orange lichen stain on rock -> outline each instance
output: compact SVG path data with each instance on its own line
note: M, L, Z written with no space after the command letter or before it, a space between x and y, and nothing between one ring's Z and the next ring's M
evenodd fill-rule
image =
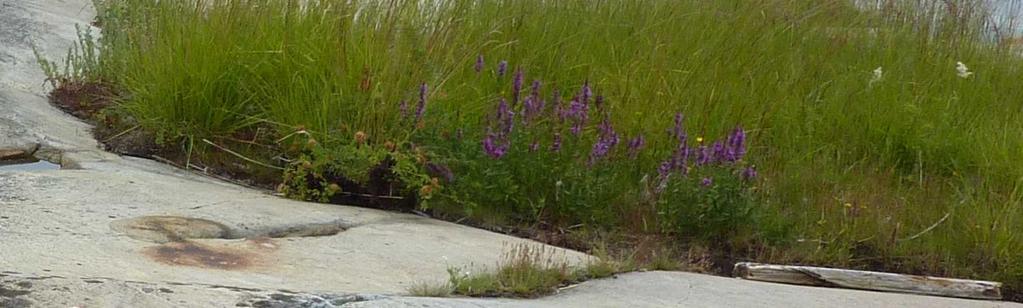
M204 268L228 270L239 270L249 268L255 264L256 254L243 250L225 247L214 247L192 242L171 242L156 246L147 248L144 254L153 260L168 265L196 267Z
M154 261L167 265L194 267L225 270L243 270L252 268L259 265L262 256L271 253L280 247L273 238L265 237L248 238L244 243L224 243L216 246L189 241L180 241L165 243L158 246L147 247L142 253Z

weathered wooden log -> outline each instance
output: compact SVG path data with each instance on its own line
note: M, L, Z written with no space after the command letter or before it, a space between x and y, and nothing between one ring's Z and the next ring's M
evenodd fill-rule
M998 300L1002 298L1000 288L1002 283L996 282L909 275L879 272L802 266L771 265L743 262L735 264L734 271L734 276L744 279L804 285L821 286L930 295L953 297Z

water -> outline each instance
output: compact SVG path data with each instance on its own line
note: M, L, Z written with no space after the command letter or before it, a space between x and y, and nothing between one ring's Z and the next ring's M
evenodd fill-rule
M1023 11L1023 1L1019 0L990 0L994 14L992 18L991 22L998 25L1012 33L1014 37L1023 34Z
M947 9L947 5L968 5L978 10L974 13L990 13L983 22L983 38L996 43L1008 43L1023 46L1023 0L918 0L917 4L921 10L935 10L941 12ZM910 4L917 0L851 0L859 7L865 9L879 9L891 1L904 4ZM935 19L932 26L936 26L939 21Z
M0 171L34 171L55 170L59 170L62 166L43 160L30 160L26 161L10 161L0 162Z

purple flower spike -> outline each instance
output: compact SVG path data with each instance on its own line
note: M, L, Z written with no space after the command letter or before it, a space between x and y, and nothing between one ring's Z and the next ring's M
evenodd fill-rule
M611 124L610 120L606 117L605 117L598 126L599 133L601 138L607 138L613 136L611 135L617 136Z
M658 174L658 184L654 189L654 193L659 194L663 192L667 188L669 179L671 175L670 173L674 163L670 160L666 160L659 165L657 170Z
M607 156L613 147L614 148L620 141L618 134L614 131L609 118L605 117L604 119L598 127L600 135L598 140L594 145L590 157L590 163L591 165L597 161Z
M659 177L667 177L673 168L673 164L674 164L672 160L668 160L664 161L659 165L657 170Z
M551 147L551 151L554 152L559 152L561 148L562 142L562 138L560 133L556 133L554 136L553 141Z
M513 81L513 91L512 96L513 94L512 104L513 106L517 104L520 100L520 96L523 84L523 78L524 78L522 69L517 69Z
M684 119L683 114L680 112L676 114L674 120L674 128L671 133L673 137L674 137L682 144L686 143L687 135L684 128Z
M480 73L482 70L484 66L484 58L482 54L481 54L477 57L474 69L476 73Z
M582 128L582 127L581 123L577 123L573 125L570 130L573 135L577 135L581 134Z
M501 136L506 136L511 133L514 127L514 119L515 113L511 109L508 104L506 100L502 98L499 103L496 118L498 125L500 125L501 131L500 129Z
M508 113L512 113L509 106L504 98L501 98L498 105L497 113L495 114L496 118L496 119L500 120L504 118Z
M545 103L541 98L539 94L540 86L540 80L535 80L532 84L532 89L531 93L524 101L524 107L522 111L523 117L523 123L527 123L538 116L541 112L543 108Z
M581 133L582 127L585 123L588 117L588 106L580 101L579 97L575 97L571 102L569 108L566 112L566 116L564 117L571 119L573 123L571 130L574 135L578 135Z
M606 156L610 151L612 147L610 143L605 140L600 140L594 144L591 151L589 163L591 165L595 164L599 160Z
M554 115L558 117L559 121L564 121L564 115L562 114L562 110L560 92L558 89L554 89L552 94L552 98L551 103L552 101Z
M494 134L488 133L486 137L481 141L481 144L485 153L493 158L495 156L496 148L497 148Z
M399 105L400 114L402 119L407 119L409 115L409 106L407 101L403 100L402 100Z
M593 95L592 90L590 86L588 81L586 81L583 86L581 90L581 100L584 105L588 104L590 99Z
M535 107L536 104L531 96L528 96L524 101L524 105L521 112L522 116L522 122L527 125L532 117L532 111Z
M428 87L426 83L422 83L420 87L419 96L419 101L417 107L415 117L416 115L416 122L421 120L425 112L426 102L427 104Z
M425 82L420 85L419 93L419 97L420 103L425 104L425 103L427 99L428 90L428 86Z
M745 146L746 135L744 131L741 127L737 127L733 132L729 138L729 147L731 155L731 161L736 161L741 160L744 156L746 152L746 144Z
M713 186L713 181L711 178L707 177L701 180L701 185L704 187L710 187L712 184Z
M486 138L481 142L485 153L489 156L494 159L499 159L503 157L506 153L508 148L508 144L500 144L497 137L493 133L488 133Z
M701 166L709 164L711 160L711 156L710 149L704 145L700 145L697 149L696 165Z
M755 179L757 176L757 172L755 168L755 166L748 166L742 173L742 178L747 181L751 181Z
M635 159L639 153L645 145L644 135L640 134L635 137L629 141L628 146L628 151L630 158Z
M716 141L713 145L713 149L711 161L714 162L722 162L727 160L727 155L724 144L720 141Z
M503 60L499 62L497 69L497 74L499 78L504 76L505 75L507 70L508 62L504 60Z
M674 152L671 160L673 168L680 171L684 174L688 174L688 169L686 165L689 158L691 149L685 144L679 144Z

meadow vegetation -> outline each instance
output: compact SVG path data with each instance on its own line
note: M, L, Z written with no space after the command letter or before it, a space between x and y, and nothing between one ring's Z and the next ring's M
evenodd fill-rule
M590 260L582 266L570 266L561 254L539 245L520 244L510 247L496 267L469 268L455 267L449 268L449 280L442 283L423 282L412 285L408 290L413 296L436 297L446 297L452 295L483 297L515 297L532 298L555 293L574 284L585 280L610 277L621 272L645 269L628 262L633 259L621 259L604 255Z
M824 265L1005 281L1010 293L1023 287L1023 175L1023 59L1004 39L1007 34L979 1L900 1L792 0L476 1L98 0L100 35L82 28L82 40L63 65L41 60L55 86L102 84L112 104L91 115L110 140L131 136L152 141L148 155L165 157L186 167L205 166L250 179L298 199L418 210L478 225L530 230L562 239L557 244L586 249L598 237L610 247L635 246L651 238L680 252L703 246L715 258Z

